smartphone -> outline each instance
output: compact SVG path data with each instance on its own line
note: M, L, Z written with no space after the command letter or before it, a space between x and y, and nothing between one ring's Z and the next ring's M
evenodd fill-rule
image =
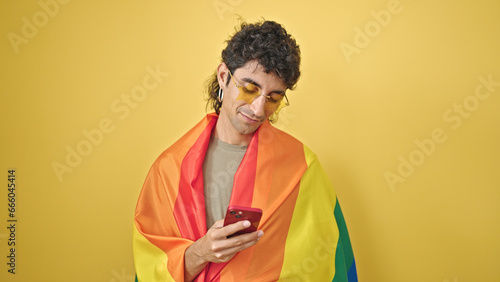
M228 236L228 238L233 236L252 232L257 231L258 226L262 215L262 210L258 208L245 207L237 206L229 206L227 210L226 215L224 221L224 226L243 220L248 220L252 224L247 228L243 230L238 231L232 235Z

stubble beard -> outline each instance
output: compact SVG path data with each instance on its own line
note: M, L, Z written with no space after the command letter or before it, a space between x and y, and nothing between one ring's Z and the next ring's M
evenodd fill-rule
M252 134L262 125L263 121L253 124L246 122L244 118L241 113L242 112L248 116L252 117L250 118L255 118L254 116L244 110L240 108L238 108L235 116L230 120L233 126L240 134L245 135Z

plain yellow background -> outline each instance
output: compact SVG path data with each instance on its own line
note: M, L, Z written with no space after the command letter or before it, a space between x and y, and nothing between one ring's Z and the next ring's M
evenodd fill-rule
M236 14L251 22L263 18L280 22L295 36L302 49L302 77L296 90L288 93L291 107L283 110L278 126L301 140L317 153L336 188L348 225L357 262L359 280L367 282L479 282L500 281L500 110L500 5L498 1L432 1L428 0L374 1L264 1L260 0L176 1L2 1L0 5L1 65L0 72L1 176L4 189L0 189L0 281L133 281L134 273L131 242L133 214L137 197L149 167L158 155L205 115L203 83L220 62L220 53L238 21ZM7 171L15 167L17 180L17 263L15 276L7 273ZM128 104L120 100L140 88L149 73L147 67L162 73L154 87ZM58 179L53 163L68 165L67 152L78 149L86 154ZM95 132L102 122L108 131L91 143L83 132ZM480 77L494 81L488 88L481 83Z

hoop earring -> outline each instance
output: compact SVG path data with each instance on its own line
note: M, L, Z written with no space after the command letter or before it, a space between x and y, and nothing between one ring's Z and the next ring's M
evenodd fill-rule
M218 98L219 102L222 102L223 98L223 92L221 88L219 88L218 93Z

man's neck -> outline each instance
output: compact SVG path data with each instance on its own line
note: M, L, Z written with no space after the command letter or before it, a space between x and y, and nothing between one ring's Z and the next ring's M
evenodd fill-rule
M229 144L236 145L248 146L252 138L254 133L250 134L242 134L235 129L232 125L229 119L220 116L213 132L214 136L218 139L224 142Z

